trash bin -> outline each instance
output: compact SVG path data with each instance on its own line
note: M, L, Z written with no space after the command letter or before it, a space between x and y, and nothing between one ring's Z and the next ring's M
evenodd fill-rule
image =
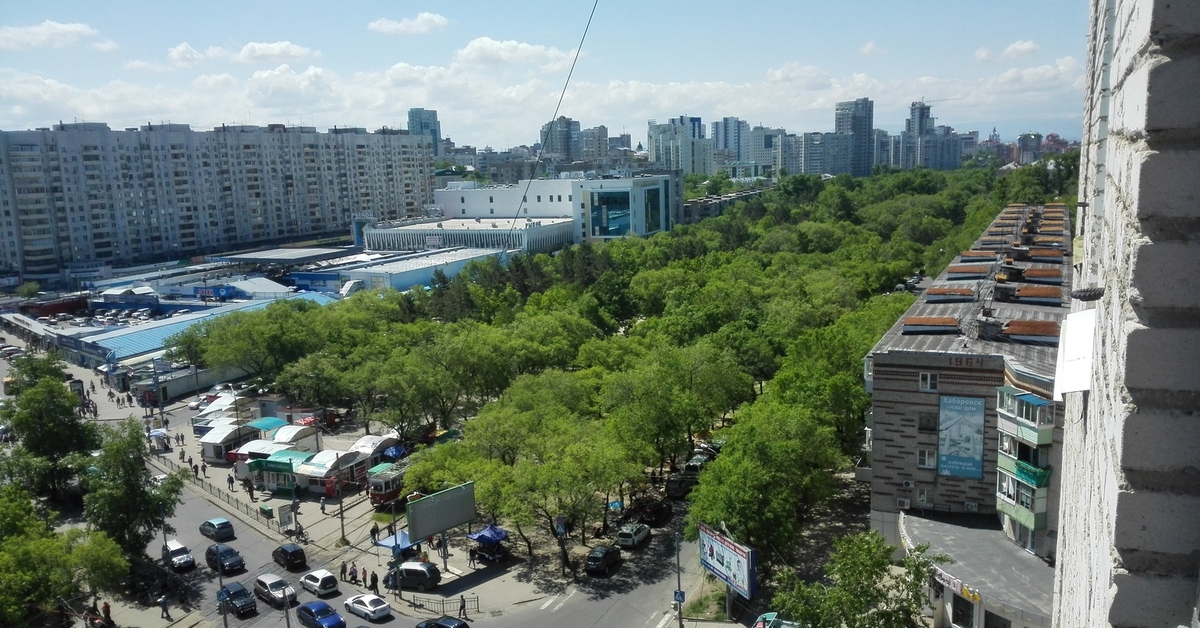
M265 517L269 519L274 519L274 511L272 505L261 505L259 508L261 514Z

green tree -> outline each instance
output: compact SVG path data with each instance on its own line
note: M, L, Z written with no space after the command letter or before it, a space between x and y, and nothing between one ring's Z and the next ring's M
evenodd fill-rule
M205 345L203 333L204 327L200 325L193 325L181 331L166 338L163 344L166 349L165 358L171 361L180 361L194 366L198 369L205 368L204 351Z
M803 583L792 577L790 585L775 596L774 603L781 613L803 625L815 628L918 628L925 625L921 613L930 603L926 590L935 564L949 562L949 557L942 555L927 555L928 545L920 545L909 550L901 563L899 571L893 569L892 556L895 550L875 531L843 537L835 542L834 552L824 568L831 584Z
M70 467L65 464L67 457L74 453L89 451L99 443L94 424L85 421L75 412L80 400L61 381L51 377L44 377L35 384L21 391L14 406L6 406L0 413L11 422L13 428L21 438L22 446L32 454L46 460L52 499L57 499L59 492L70 478Z
M138 420L130 418L113 427L105 427L102 434L103 444L99 456L89 456L88 469L84 476L84 485L87 491L84 497L84 516L91 526L106 533L130 556L141 556L147 545L164 526L170 527L165 520L173 515L177 506L182 502L183 472L172 475L158 485L151 484L149 471L146 466L149 453L146 436Z
M12 388L14 395L19 395L21 391L32 387L42 379L47 378L58 382L62 382L68 379L65 364L56 351L51 351L41 358L30 353L13 361L13 366L10 375L13 379Z
M24 282L17 287L15 291L17 295L23 298L33 298L37 296L41 290L41 285L37 282Z
M102 532L75 528L56 534L50 524L58 516L51 512L38 512L30 495L15 485L0 487L0 574L4 574L4 586L0 587L0 625L14 626L23 625L42 614L42 609L54 608L60 599L78 598L82 592L94 596L101 591L117 591L129 567L118 546Z

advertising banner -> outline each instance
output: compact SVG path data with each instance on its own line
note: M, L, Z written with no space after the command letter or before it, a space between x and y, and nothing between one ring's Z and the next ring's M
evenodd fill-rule
M715 576L723 581L745 599L749 599L756 593L757 585L755 574L756 560L754 550L736 543L701 523L699 527L699 533L701 565Z
M940 396L938 456L938 475L945 476L979 479L983 478L983 462L985 411L985 399L974 397Z

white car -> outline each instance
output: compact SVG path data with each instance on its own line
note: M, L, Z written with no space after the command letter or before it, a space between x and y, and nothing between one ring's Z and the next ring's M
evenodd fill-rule
M338 579L328 570L321 569L313 571L302 577L300 581L303 588L318 596L334 593L338 592Z
M357 615L369 620L376 620L390 615L392 611L389 604L380 597L372 594L359 594L351 597L346 600L344 604L346 611L352 614Z
M621 528L617 535L616 544L620 547L626 549L636 548L644 541L649 538L651 532L649 526L638 523L636 524L627 524Z

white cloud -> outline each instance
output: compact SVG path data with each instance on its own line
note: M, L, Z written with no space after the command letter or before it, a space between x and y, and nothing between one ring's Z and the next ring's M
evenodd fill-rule
M572 53L562 51L556 48L510 40L500 41L485 37L472 39L466 46L455 53L455 60L459 63L471 65L503 65L527 63L534 64L547 64L554 67L571 59ZM554 69L551 66L543 69Z
M251 102L259 106L272 107L288 107L297 108L306 101L312 105L318 105L323 100L328 100L332 93L333 84L332 77L321 68L310 66L301 73L297 73L287 64L282 64L274 69L256 71L246 83L246 93Z
M1001 57L1008 58L1017 58L1029 56L1038 52L1041 47L1031 40L1018 40L1009 45L1002 53Z
M975 50L974 59L977 61L989 61L991 58L991 51L986 47L981 47Z
M448 19L439 14L427 12L421 12L414 18L405 18L397 21L386 18L381 18L369 23L367 27L370 31L391 35L423 34L444 28L448 23Z
M131 60L126 63L124 67L129 70L155 72L164 72L169 70L170 68L161 64L160 64L138 60Z
M179 67L192 67L203 61L205 55L191 47L187 42L183 42L178 45L169 49L167 55L172 64Z
M112 40L106 40L92 44L92 48L100 52L109 52L114 51L120 48L120 45L116 42Z
M811 90L827 87L830 82L828 74L819 68L811 65L805 65L795 62L789 62L778 68L768 70L766 74L768 82L781 83L787 83L796 88Z
M878 46L874 40L869 40L860 47L860 54L868 56L871 56L883 53L884 49Z
M319 56L319 52L287 41L279 41L275 42L252 42L245 44L242 48L233 58L238 61L245 62L252 62L264 60L278 61L283 60L298 60L313 56Z
M40 24L28 26L10 26L0 27L0 49L17 50L48 46L60 48L70 45L83 38L95 35L99 32L85 23L63 23L47 20Z
M236 84L235 78L231 75L226 73L212 75L208 74L197 76L190 84L197 89L204 90L213 90L227 88Z

